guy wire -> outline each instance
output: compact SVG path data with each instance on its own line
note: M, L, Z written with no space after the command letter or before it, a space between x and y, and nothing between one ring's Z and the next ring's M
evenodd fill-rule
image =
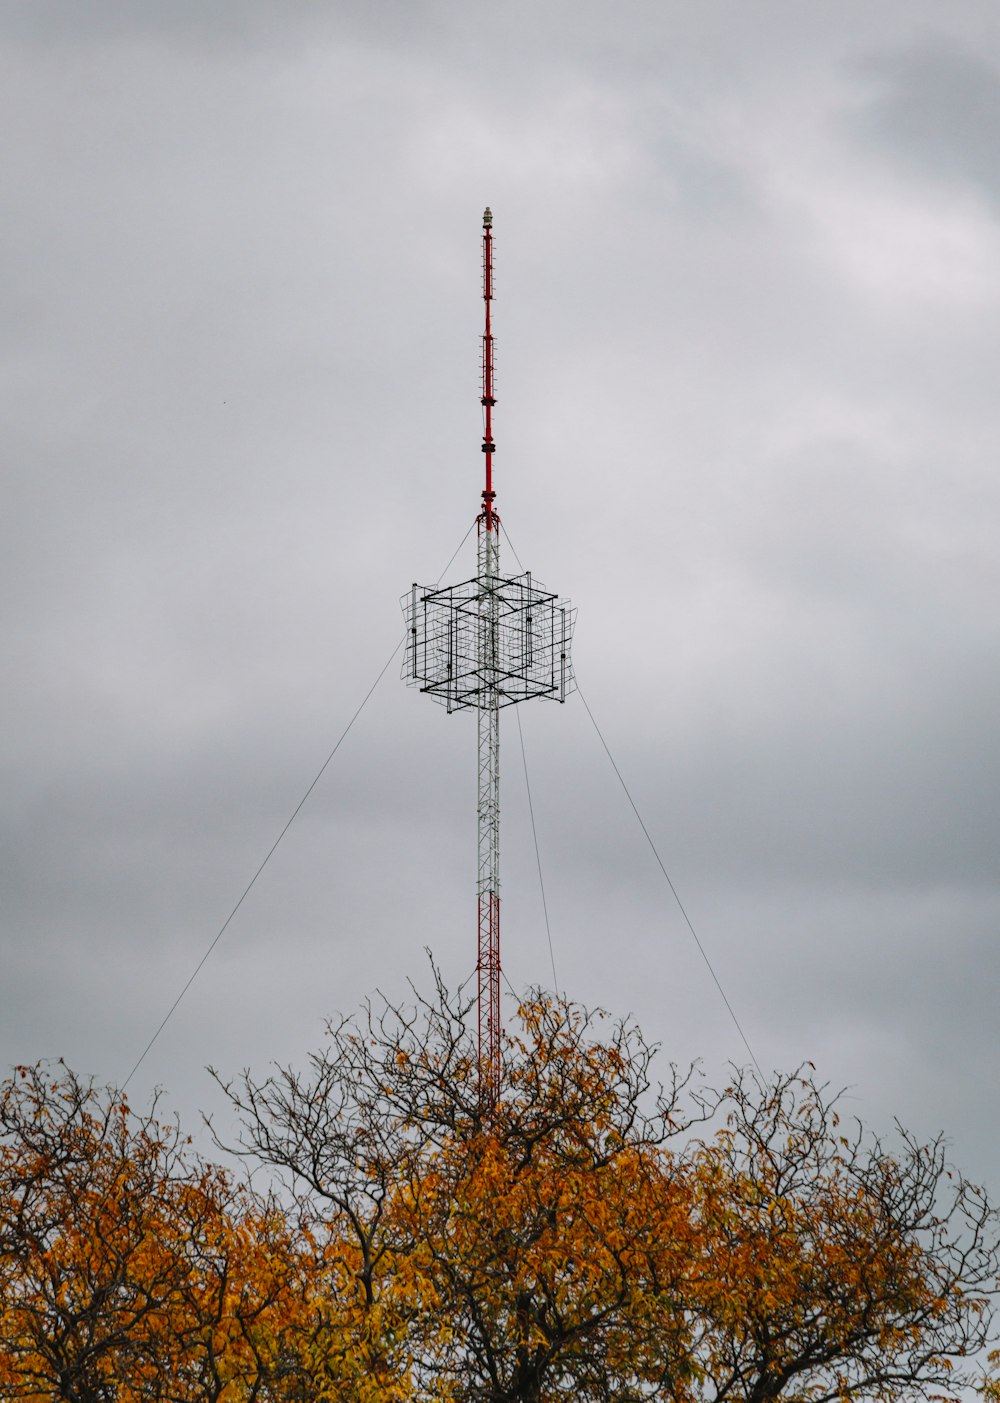
M397 643L338 739L223 923L195 967L119 1088L119 1094L123 1093L209 958L313 791L396 656L405 643L405 634ZM439 583L461 550L474 526L473 521L434 584Z
M696 945L745 1047L762 1079L764 1075L761 1067L718 976L685 908L627 785L624 778L592 713L577 679L576 689L593 726L618 779L686 925Z
M536 859L544 918L553 976L553 990L558 995L559 989L551 933L536 826L523 735L523 730L519 710L516 706L514 709L517 722L525 781L531 827Z
M365 708L367 701L386 674L388 666L405 642L405 638L401 638L383 663L379 674L365 694L365 698L346 725L337 743L318 770L314 779L292 811L292 816L269 848L265 858L245 886L242 895L217 931L215 938L188 976L188 980L165 1014L160 1025L140 1053L135 1064L121 1084L122 1092L136 1074L154 1043L163 1031L178 1005L201 971L203 965L224 935L231 920L250 893L255 882L269 862L279 844L294 822L307 799L323 777L324 771L337 753L352 726Z

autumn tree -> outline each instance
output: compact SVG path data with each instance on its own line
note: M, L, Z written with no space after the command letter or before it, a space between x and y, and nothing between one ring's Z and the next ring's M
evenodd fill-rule
M174 1185L169 1226L175 1269L170 1297L151 1323L154 1349L166 1365L155 1397L158 1403L297 1403L311 1378L296 1346L304 1325L313 1318L306 1286L313 1281L311 1245L291 1214L271 1195L262 1198L218 1167L201 1164L201 1172Z
M258 1083L250 1074L224 1087L244 1119L240 1152L282 1170L300 1208L331 1240L348 1274L341 1279L339 1337L354 1335L370 1369L380 1370L381 1386L425 1398L542 1399L551 1384L575 1397L602 1396L632 1374L640 1336L680 1329L682 1314L655 1304L668 1282L648 1251L647 1230L654 1210L680 1230L684 1187L669 1188L674 1166L662 1147L706 1114L697 1098L681 1106L687 1078L673 1075L667 1088L650 1085L651 1049L634 1026L621 1022L602 1043L593 1037L594 1016L568 1006L537 1001L522 1009L522 1036L507 1043L502 1099L488 1114L482 1108L468 1005L451 999L439 981L434 997L412 1008L367 1005L362 1023L338 1021L305 1076L287 1068Z
M708 1092L689 1069L656 1077L657 1053L635 1026L538 993L525 1001L505 1046L500 1099L484 1109L471 1008L438 983L407 1007L375 1000L356 1019L335 1021L304 1073L285 1068L224 1083L243 1125L236 1153L273 1171L270 1189L195 1155L178 1128L57 1066L23 1068L0 1087L0 1398L38 1403L277 1403L637 1403L658 1397L676 1403L839 1403L955 1397L975 1379L975 1361L990 1345L998 1262L997 1219L984 1193L948 1167L943 1142L922 1143L898 1130L890 1146L864 1133L808 1069L768 1080L740 1073L721 1091ZM988 1401L1000 1397L995 1379L980 1384Z
M940 1141L925 1147L903 1136L893 1151L840 1124L836 1102L804 1072L766 1084L741 1076L717 1095L696 1089L690 1074L669 1069L664 1087L654 1080L654 1051L633 1023L613 1024L564 1001L535 996L521 1006L518 1033L506 1041L500 1101L483 1112L470 1009L438 985L409 1009L384 1001L366 1006L361 1019L336 1022L303 1075L289 1069L225 1084L244 1121L240 1152L274 1167L339 1266L328 1297L334 1334L378 1381L382 1395L499 1403L666 1398L686 1402L925 1397L967 1383L971 1358L988 1337L997 1265L996 1221L983 1194L947 1168Z
M997 1216L984 1191L950 1169L941 1138L924 1145L899 1127L892 1150L840 1113L838 1101L807 1072L777 1077L768 1086L749 1074L738 1075L719 1103L723 1123L714 1136L689 1148L687 1159L697 1231L689 1288L694 1310L699 1394L708 1399L764 1403L781 1398L826 1403L838 1400L952 1396L975 1381L975 1358L989 1340L998 1269Z
M120 1095L82 1080L63 1065L22 1067L0 1087L0 1396L6 1399L65 1400L69 1403L226 1403L291 1397L284 1385L298 1368L286 1342L290 1317L305 1308L298 1282L307 1248L275 1203L261 1200L219 1168L194 1157L176 1124L162 1123L154 1112L135 1114Z
M99 1092L61 1066L54 1074L42 1065L21 1068L0 1090L0 1310L3 1343L0 1347L0 1383L6 1398L64 1398L75 1403L109 1403L121 1396L119 1380L127 1378L154 1396L163 1365L153 1345L152 1321L168 1300L174 1285L173 1262L160 1249L167 1206L163 1188L179 1170L183 1150L179 1131L146 1116L133 1125L127 1104Z

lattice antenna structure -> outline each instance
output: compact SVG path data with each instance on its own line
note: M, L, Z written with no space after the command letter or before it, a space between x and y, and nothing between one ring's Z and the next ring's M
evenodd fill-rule
M482 350L483 453L485 457L485 480L477 522L477 573L475 578L441 588L415 585L402 601L408 632L402 677L451 711L472 709L476 712L478 752L477 861L477 946L479 1093L484 1110L493 1107L499 1095L501 1069L500 962L500 713L504 707L540 697L563 702L574 687L570 650L575 611L570 603L547 591L529 572L511 576L501 575L499 545L500 520L495 507L493 413L495 404L492 320L493 282L492 214L488 207L483 215L483 292L485 316Z

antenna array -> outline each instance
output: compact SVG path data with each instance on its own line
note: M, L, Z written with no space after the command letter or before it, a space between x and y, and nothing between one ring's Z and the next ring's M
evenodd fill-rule
M481 1105L488 1111L499 1097L501 1071L499 830L500 826L500 711L506 706L540 697L564 702L573 685L570 644L576 610L533 580L530 572L510 577L501 575L499 560L500 520L494 505L492 410L495 405L493 363L492 307L493 293L492 214L488 207L483 216L483 289L485 321L482 343L482 404L484 411L485 482L477 524L477 573L475 578L444 588L413 587L401 600L407 623L407 648L402 677L450 710L474 709L477 716L478 768L477 832L478 836L477 908L478 1049Z

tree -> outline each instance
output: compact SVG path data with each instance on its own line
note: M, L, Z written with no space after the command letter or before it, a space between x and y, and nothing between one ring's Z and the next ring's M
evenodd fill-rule
M221 1169L194 1157L176 1125L162 1124L152 1111L137 1116L117 1093L83 1081L67 1068L21 1067L0 1089L0 1389L4 1398L95 1403L230 1403L291 1397L285 1385L298 1369L286 1339L305 1308L301 1287L308 1246L273 1200L260 1200Z
M304 1287L312 1279L306 1267L311 1257L310 1242L273 1196L259 1197L216 1166L202 1165L201 1174L175 1183L170 1228L175 1270L170 1297L152 1325L153 1345L164 1366L155 1396L158 1403L292 1403L307 1375L296 1346L311 1313Z
M655 1080L656 1051L635 1026L538 993L525 1001L506 1046L500 1099L484 1111L470 1008L438 984L411 1007L372 1002L357 1020L336 1021L304 1074L285 1069L224 1084L243 1121L238 1153L275 1171L270 1192L194 1154L176 1126L133 1111L114 1090L97 1088L60 1065L23 1068L0 1087L0 1398L38 1403L245 1403L645 1403L844 1403L950 1397L974 1381L974 1357L990 1345L998 1265L997 1217L985 1194L949 1168L941 1140L923 1144L899 1131L891 1148L840 1119L838 1100L805 1069L767 1081L742 1073L720 1092L707 1092L690 1069ZM987 1401L1000 1399L995 1378L979 1384Z
M537 994L521 1006L519 1034L506 1042L501 1099L489 1115L481 1110L470 1007L451 998L438 980L434 994L408 1010L385 1002L366 1006L361 1020L334 1023L305 1076L286 1068L259 1082L249 1074L225 1087L244 1119L241 1152L280 1169L317 1234L336 1244L343 1270L334 1288L340 1340L351 1339L395 1396L497 1402L668 1398L684 1402L924 1397L968 1381L970 1358L988 1337L997 1264L996 1221L983 1194L947 1168L941 1141L925 1147L904 1136L896 1153L840 1125L836 1101L804 1071L766 1084L741 1076L719 1095L696 1090L690 1074L670 1069L666 1088L653 1084L654 1050L631 1022L608 1026L599 1015ZM718 1128L695 1139L698 1126L713 1116Z
M151 1114L133 1123L127 1103L96 1090L61 1065L56 1075L41 1064L20 1069L0 1089L0 1308L3 1344L0 1354L0 1382L7 1398L60 1398L79 1403L108 1403L123 1396L120 1380L133 1380L136 1396L156 1394L163 1366L153 1343L156 1317L167 1307L176 1276L163 1227L171 1212L166 1187L182 1165L183 1147L178 1128L160 1125Z
M383 1386L425 1397L539 1398L553 1377L577 1390L608 1386L626 1370L629 1341L650 1324L649 1259L642 1234L664 1185L664 1159L656 1151L705 1113L697 1102L681 1111L682 1077L653 1092L648 1078L652 1051L632 1025L618 1024L604 1044L590 1037L594 1017L568 1006L536 1002L523 1009L523 1038L507 1043L503 1096L494 1114L483 1115L467 1006L451 1000L439 981L434 996L409 1011L388 1004L366 1007L363 1024L338 1021L304 1077L287 1068L259 1083L249 1073L224 1087L243 1117L244 1135L238 1150L281 1170L300 1207L352 1265L340 1288L340 1338L357 1338L369 1368L380 1368Z
M942 1139L923 1145L899 1128L899 1146L891 1152L857 1123L842 1124L837 1099L802 1071L765 1085L752 1076L737 1076L720 1103L726 1121L711 1140L692 1147L688 1162L701 1248L691 1283L697 1314L699 1393L712 1400L802 1400L893 1399L947 1395L974 1383L973 1361L989 1338L998 1267L996 1214L983 1191L949 1169Z

